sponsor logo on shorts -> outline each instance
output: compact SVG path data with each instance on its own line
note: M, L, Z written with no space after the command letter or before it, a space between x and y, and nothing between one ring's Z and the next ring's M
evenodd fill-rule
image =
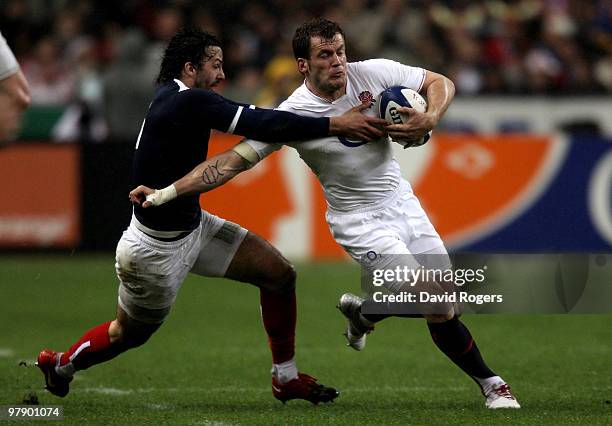
M367 252L366 256L367 260L372 261L376 260L378 256L376 252L372 250L371 250Z

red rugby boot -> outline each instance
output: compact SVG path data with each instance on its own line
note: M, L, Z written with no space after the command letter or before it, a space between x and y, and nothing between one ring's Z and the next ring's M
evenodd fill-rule
M64 378L56 373L55 368L59 363L61 355L62 354L45 348L38 356L37 361L35 365L41 370L45 377L46 389L53 394L60 397L65 397L69 392L69 384L72 380L72 377L68 378Z
M317 383L317 379L306 374L298 373L298 377L284 384L279 383L275 377L272 378L272 388L274 397L284 403L289 400L298 399L304 399L316 405L320 402L332 402L340 394L336 389Z

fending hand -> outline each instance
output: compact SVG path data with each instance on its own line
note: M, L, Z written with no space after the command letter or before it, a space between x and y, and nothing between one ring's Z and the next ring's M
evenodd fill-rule
M333 133L345 136L352 139L371 141L376 140L386 135L384 128L388 124L385 120L375 117L371 117L361 113L371 106L371 102L366 102L350 109L340 116L330 118Z
M146 208L154 204L149 198L150 195L154 194L157 191L143 185L141 185L129 192L129 199L133 204L143 206L141 207Z

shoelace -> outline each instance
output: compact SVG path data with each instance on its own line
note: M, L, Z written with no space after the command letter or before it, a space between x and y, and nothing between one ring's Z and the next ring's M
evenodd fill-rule
M510 387L506 384L504 384L493 390L498 396L504 397L510 399L515 399L510 390Z
M302 386L308 388L313 388L322 386L315 382L318 380L310 375L299 373L298 378L301 387Z

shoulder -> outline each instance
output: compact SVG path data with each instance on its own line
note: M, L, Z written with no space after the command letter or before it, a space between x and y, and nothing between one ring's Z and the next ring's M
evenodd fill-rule
M156 97L164 97L175 96L178 101L181 102L197 100L221 101L225 99L220 95L211 90L196 88L191 88L187 86L181 81L177 79L161 84L156 91Z
M211 90L196 88L188 88L183 90L174 90L177 94L177 99L182 100L187 100L214 101L219 102L225 99L220 95Z
M366 83L374 86L378 86L382 89L393 86L401 85L418 90L422 85L425 75L425 70L422 68L406 65L393 60L378 58L348 64L349 77L358 83Z
M295 89L293 93L279 105L277 109L285 110L305 104L311 102L308 91L304 83L302 85Z
M347 66L350 72L357 73L362 73L367 74L378 73L383 72L387 70L396 68L405 67L405 65L393 60L382 58L375 58L356 62L348 63Z
M295 90L288 98L279 105L277 109L290 112L308 116L318 116L319 113L328 109L328 105L309 91L305 84L303 84Z
M196 88L189 88L182 90L178 90L178 86L175 86L173 94L170 98L174 98L173 105L184 113L195 114L204 110L212 108L215 109L229 103L224 97L211 90Z
M157 89L149 111L154 113L159 117L167 117L178 123L191 122L200 124L204 122L204 118L208 116L210 111L218 112L219 108L224 109L227 103L225 98L210 90L195 88L190 88L174 81L159 85Z

